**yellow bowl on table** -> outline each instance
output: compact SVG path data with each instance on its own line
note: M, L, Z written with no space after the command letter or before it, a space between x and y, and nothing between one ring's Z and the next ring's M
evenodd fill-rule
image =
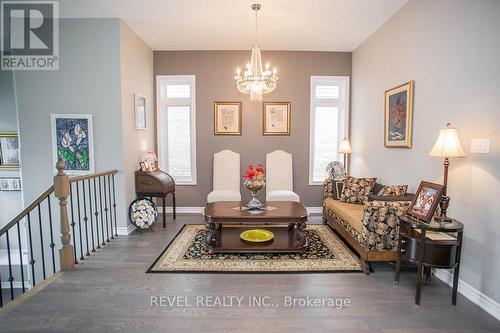
M270 231L261 229L250 229L252 230L247 230L241 233L240 236L241 239L247 242L254 243L260 243L267 242L273 239L274 238L274 234Z

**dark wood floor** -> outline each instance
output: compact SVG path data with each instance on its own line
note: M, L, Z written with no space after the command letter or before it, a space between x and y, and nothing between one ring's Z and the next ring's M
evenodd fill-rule
M286 332L466 332L500 332L500 322L460 295L456 307L451 306L451 289L434 278L432 285L424 287L421 306L414 305L415 271L406 271L402 273L400 285L393 285L393 267L388 264L376 265L374 273L368 276L358 273L318 274L145 274L146 270L185 223L202 223L202 217L198 215L179 216L176 223L170 222L166 229L158 228L153 232L120 237L81 264L73 271L63 273L45 288L16 307L0 309L0 332L19 332L23 331L42 332L111 332L118 329L130 332ZM247 305L227 307L155 307L150 305L152 296L187 296L192 302L196 296L269 296L278 307L251 307ZM341 310L328 307L283 307L284 296L345 297L350 299L351 306Z

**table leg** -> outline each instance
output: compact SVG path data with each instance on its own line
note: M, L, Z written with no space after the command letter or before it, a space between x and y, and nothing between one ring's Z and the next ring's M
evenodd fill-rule
M401 248L401 231L400 232L399 230L399 235L397 249L396 265L395 270L394 284L399 284L400 273L401 259L401 252L400 254ZM401 229L401 227L400 226L400 231Z
M216 245L217 239L217 237L220 232L220 230L217 230L218 228L217 224L210 221L207 221L206 224L208 231L206 237L206 244L211 248Z
M452 305L456 305L457 299L458 286L459 276L460 264L461 254L462 240L463 236L463 232L459 232L458 235L457 239L458 243L456 257L456 266L453 271L453 282L452 301Z
M420 305L421 291L422 286L423 268L423 264L425 248L425 242L426 232L423 228L421 231L421 236L418 247L418 261L417 266L418 264L416 288L415 304Z
M304 222L298 222L296 226L297 243L300 247L304 247L307 245L307 241L305 233L306 225L306 223Z
M163 209L163 228L166 228L166 195L163 195L162 201Z
M171 193L173 194L173 218L175 221L176 217L176 199L175 192Z

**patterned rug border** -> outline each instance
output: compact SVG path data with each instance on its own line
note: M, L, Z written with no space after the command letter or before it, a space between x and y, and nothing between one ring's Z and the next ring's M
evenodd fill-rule
M147 274L177 274L181 273L198 274L327 274L350 273L363 273L362 268L351 270L313 270L305 271L301 270L279 271L230 271L225 271L181 270L164 271L152 270L163 257L165 253L187 226L197 226L202 224L185 224L175 235L160 254L145 272ZM343 241L334 231L329 225L322 225L328 228L339 241L343 243ZM345 244L343 244L350 253L355 257L357 257L355 253Z

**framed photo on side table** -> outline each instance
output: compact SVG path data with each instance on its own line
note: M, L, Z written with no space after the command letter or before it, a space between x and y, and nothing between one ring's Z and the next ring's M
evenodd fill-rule
M147 114L146 101L146 97L140 94L136 93L134 98L135 102L135 114L136 130L146 130L147 128Z
M289 136L291 127L291 102L263 102L263 136Z
M413 217L428 223L430 222L436 210L438 205L441 200L443 193L444 187L443 185L422 181L419 186L413 200L410 205L407 213Z
M214 104L214 135L242 136L242 102L219 102L215 101Z
M19 169L19 163L20 159L19 154L19 147L18 134L15 132L0 132L0 169Z
M385 91L384 104L384 146L390 148L411 148L412 144L412 124L413 102L413 81L410 81L394 88Z

